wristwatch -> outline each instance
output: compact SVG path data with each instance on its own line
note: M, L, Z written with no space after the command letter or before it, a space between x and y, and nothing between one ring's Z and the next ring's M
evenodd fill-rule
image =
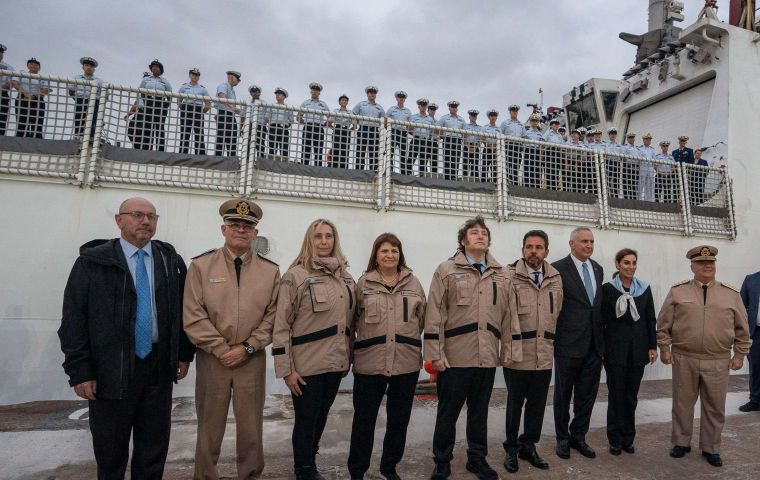
M255 348L247 342L242 342L242 346L244 347L245 351L248 356L252 356L255 352Z

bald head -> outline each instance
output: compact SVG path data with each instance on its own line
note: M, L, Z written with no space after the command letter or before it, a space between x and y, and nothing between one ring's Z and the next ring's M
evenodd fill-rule
M122 202L119 208L119 213L132 211L136 209L150 209L154 214L156 210L154 206L151 202L144 198L140 197L132 197L127 199ZM149 210L145 210L146 212Z
M122 202L120 206L119 211L115 216L116 222L121 232L121 237L131 244L139 248L143 247L148 243L155 233L158 218L155 207L147 199L139 197L132 197Z

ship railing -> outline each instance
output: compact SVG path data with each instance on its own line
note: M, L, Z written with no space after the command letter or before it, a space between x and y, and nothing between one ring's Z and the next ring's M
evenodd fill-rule
M102 93L94 82L14 71L0 70L0 149L4 152L0 160L0 173L18 175L56 177L76 181L83 160L89 157L89 150L85 147L94 134L93 114ZM48 93L43 95L41 90L31 89L32 85L47 89ZM40 91L39 95L26 95L32 91Z
M732 182L725 167L718 168L698 165L682 164L681 173L681 181L688 199L687 203L689 227L688 234L725 236L734 239L736 235L736 229Z

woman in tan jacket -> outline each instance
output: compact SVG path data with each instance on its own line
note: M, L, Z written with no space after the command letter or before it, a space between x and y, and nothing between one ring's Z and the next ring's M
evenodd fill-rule
M391 233L382 233L374 242L366 271L356 285L357 311L356 315L353 370L354 376L353 402L354 412L348 468L352 479L363 479L370 465L376 420L383 397L387 394L387 424L379 472L388 480L400 479L396 472L396 465L402 460L418 375L422 363L421 336L424 327L425 295L420 282L406 265L402 245L397 236Z
M274 358L276 376L284 379L292 394L295 416L292 438L295 472L297 480L319 480L324 478L316 471L315 458L330 408L335 398L342 378L347 374L350 364L350 347L349 336L355 308L354 290L355 282L346 270L347 262L342 252L336 228L330 220L316 219L307 229L299 255L282 278L275 319L272 354Z

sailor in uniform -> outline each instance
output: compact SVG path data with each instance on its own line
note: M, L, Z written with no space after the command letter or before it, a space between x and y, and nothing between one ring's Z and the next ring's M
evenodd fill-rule
M462 135L454 132L442 131L443 143L443 159L444 179L449 180L455 180L459 169L459 162L462 151ZM443 116L437 121L437 125L441 127L453 129L464 129L465 123L464 119L457 114L459 102L455 100L451 100L447 105L449 109L449 114Z
M190 137L194 136L194 153L197 155L206 155L206 151L204 125L204 117L210 108L210 101L199 99L178 97L177 102L180 112L180 126L181 136L179 153L184 154L189 153ZM188 71L189 81L182 84L177 91L181 94L194 95L209 97L209 93L205 86L201 85L199 81L201 73L198 68L193 68Z
M637 199L639 176L639 150L635 143L636 133L629 131L626 135L626 142L620 149L621 154L626 156L621 165L623 196L626 199Z
M7 127L7 123L10 107L10 102L12 86L12 78L8 75L4 74L0 76L0 135L5 135ZM3 60L4 54L7 49L6 45L0 44L0 70L5 70L10 71L15 70L13 66Z
M462 173L463 177L469 177L476 178L480 176L478 172L479 168L481 137L474 134L466 135L465 144L464 159ZM469 122L465 124L464 129L473 132L482 132L482 127L477 122L477 118L479 111L475 109L468 110Z
M563 161L562 156L562 150L554 146L547 146L545 149L544 162L546 173L546 188L549 189L559 190L561 183ZM565 142L562 136L559 132L560 121L554 117L549 123L550 128L543 134L543 140L548 143L560 145L564 144Z
M159 60L155 59L149 65L150 74L142 78L139 88L153 90L157 92L149 94L141 93L140 111L141 123L144 130L138 133L137 138L142 138L142 144L137 148L149 149L153 147L160 151L165 151L165 122L170 104L170 98L159 92L172 92L171 83L162 76L164 72L164 66Z
M358 121L359 129L357 137L357 149L356 168L360 170L364 170L366 164L371 172L377 170L379 155L379 122L364 119ZM355 115L374 118L384 118L386 115L383 107L376 102L376 98L378 91L377 86L366 86L365 91L367 99L356 104L352 110Z
M331 167L342 168L348 168L348 159L351 142L351 131L354 127L353 122L350 118L344 117L335 117L332 123L334 128L333 139L333 147ZM346 94L342 94L338 99L339 107L333 110L334 113L351 114L347 107L348 106L349 98Z
M524 186L532 188L539 188L541 177L541 159L543 147L538 142L543 142L543 137L539 127L540 115L536 113L532 113L529 118L529 125L525 130L521 137L529 141L524 144L524 163L523 182Z
M268 110L260 107L261 101L261 88L257 85L251 84L248 89L251 98L251 102L254 113L256 127L255 136L255 141L251 142L255 144L255 149L257 157L262 157L266 155L266 140L268 132ZM248 128L253 128L254 119L252 118ZM253 129L250 134L254 136Z
M18 77L15 81L15 85L19 92L16 102L17 128L16 137L31 137L43 139L43 128L46 108L45 97L49 92L49 82L43 79L28 77ZM40 63L36 58L32 57L27 62L27 67L30 74L39 74L40 68Z
M287 160L289 155L290 129L293 120L293 116L290 110L278 108L269 108L267 114L269 122L269 155L280 155L283 160ZM286 106L284 101L288 96L287 90L281 87L277 87L274 92L277 105Z
M657 173L655 179L655 196L658 202L669 203L674 201L678 196L676 193L676 178L677 172L674 158L669 153L670 142L666 140L660 142L661 152L654 156L655 160L662 162L657 164Z
M401 174L408 175L412 175L412 170L415 158L418 160L418 172L419 176L426 176L428 163L432 158L432 142L430 129L414 126L409 128L409 131L412 136L411 147L411 151L407 164L401 163ZM409 121L415 124L419 124L434 125L435 122L433 118L427 114L429 102L427 98L419 98L416 102L418 107L419 113L411 115Z
M397 152L399 155L399 165L410 165L407 159L408 151L408 135L407 126L403 125L399 125L394 123L391 130L391 154L392 158ZM405 91L397 91L395 94L397 104L390 107L386 113L386 117L393 120L408 122L412 112L404 106L407 95Z
M303 134L303 140L302 163L308 165L322 166L322 153L324 142L324 129L326 121L325 116L313 113L299 113L297 115L297 122L304 125ZM310 94L310 98L301 103L301 108L304 108L329 112L330 110L326 102L319 98L323 88L321 84L317 82L313 82L309 84Z
M236 156L237 154L237 142L238 132L236 115L242 112L235 104L217 101L215 106L217 110L216 123L216 131L215 154L217 156ZM236 93L233 88L239 84L241 77L240 72L230 70L226 72L227 77L227 81L218 86L216 92L218 98L232 101L236 100Z
M68 89L68 94L75 99L75 130L74 135L77 137L82 137L84 133L91 90L92 86L81 84L71 84ZM74 80L93 82L97 84L97 91L93 111L90 139L94 139L95 125L95 121L98 112L102 85L102 80L94 75L95 70L99 64L93 57L83 57L79 60L84 73L75 76Z
M639 171L639 200L654 202L654 191L656 170L655 165L651 162L646 161L642 159ZM639 147L639 155L645 159L653 159L655 155L655 151L651 146L652 137L651 133L647 133L642 136L643 145Z
M521 159L523 151L523 146L520 142L516 142L511 140L505 140L505 152L507 172L506 171L508 185L517 185L518 181ZM522 138L525 132L525 128L521 122L517 118L520 107L516 103L508 107L510 118L501 123L501 133L509 137Z
M483 141L482 164L481 181L496 182L498 169L497 170L496 162L498 151L498 139L490 137L484 137ZM500 126L496 123L498 116L498 111L494 109L487 110L488 123L481 127L481 132L500 136L501 132Z

